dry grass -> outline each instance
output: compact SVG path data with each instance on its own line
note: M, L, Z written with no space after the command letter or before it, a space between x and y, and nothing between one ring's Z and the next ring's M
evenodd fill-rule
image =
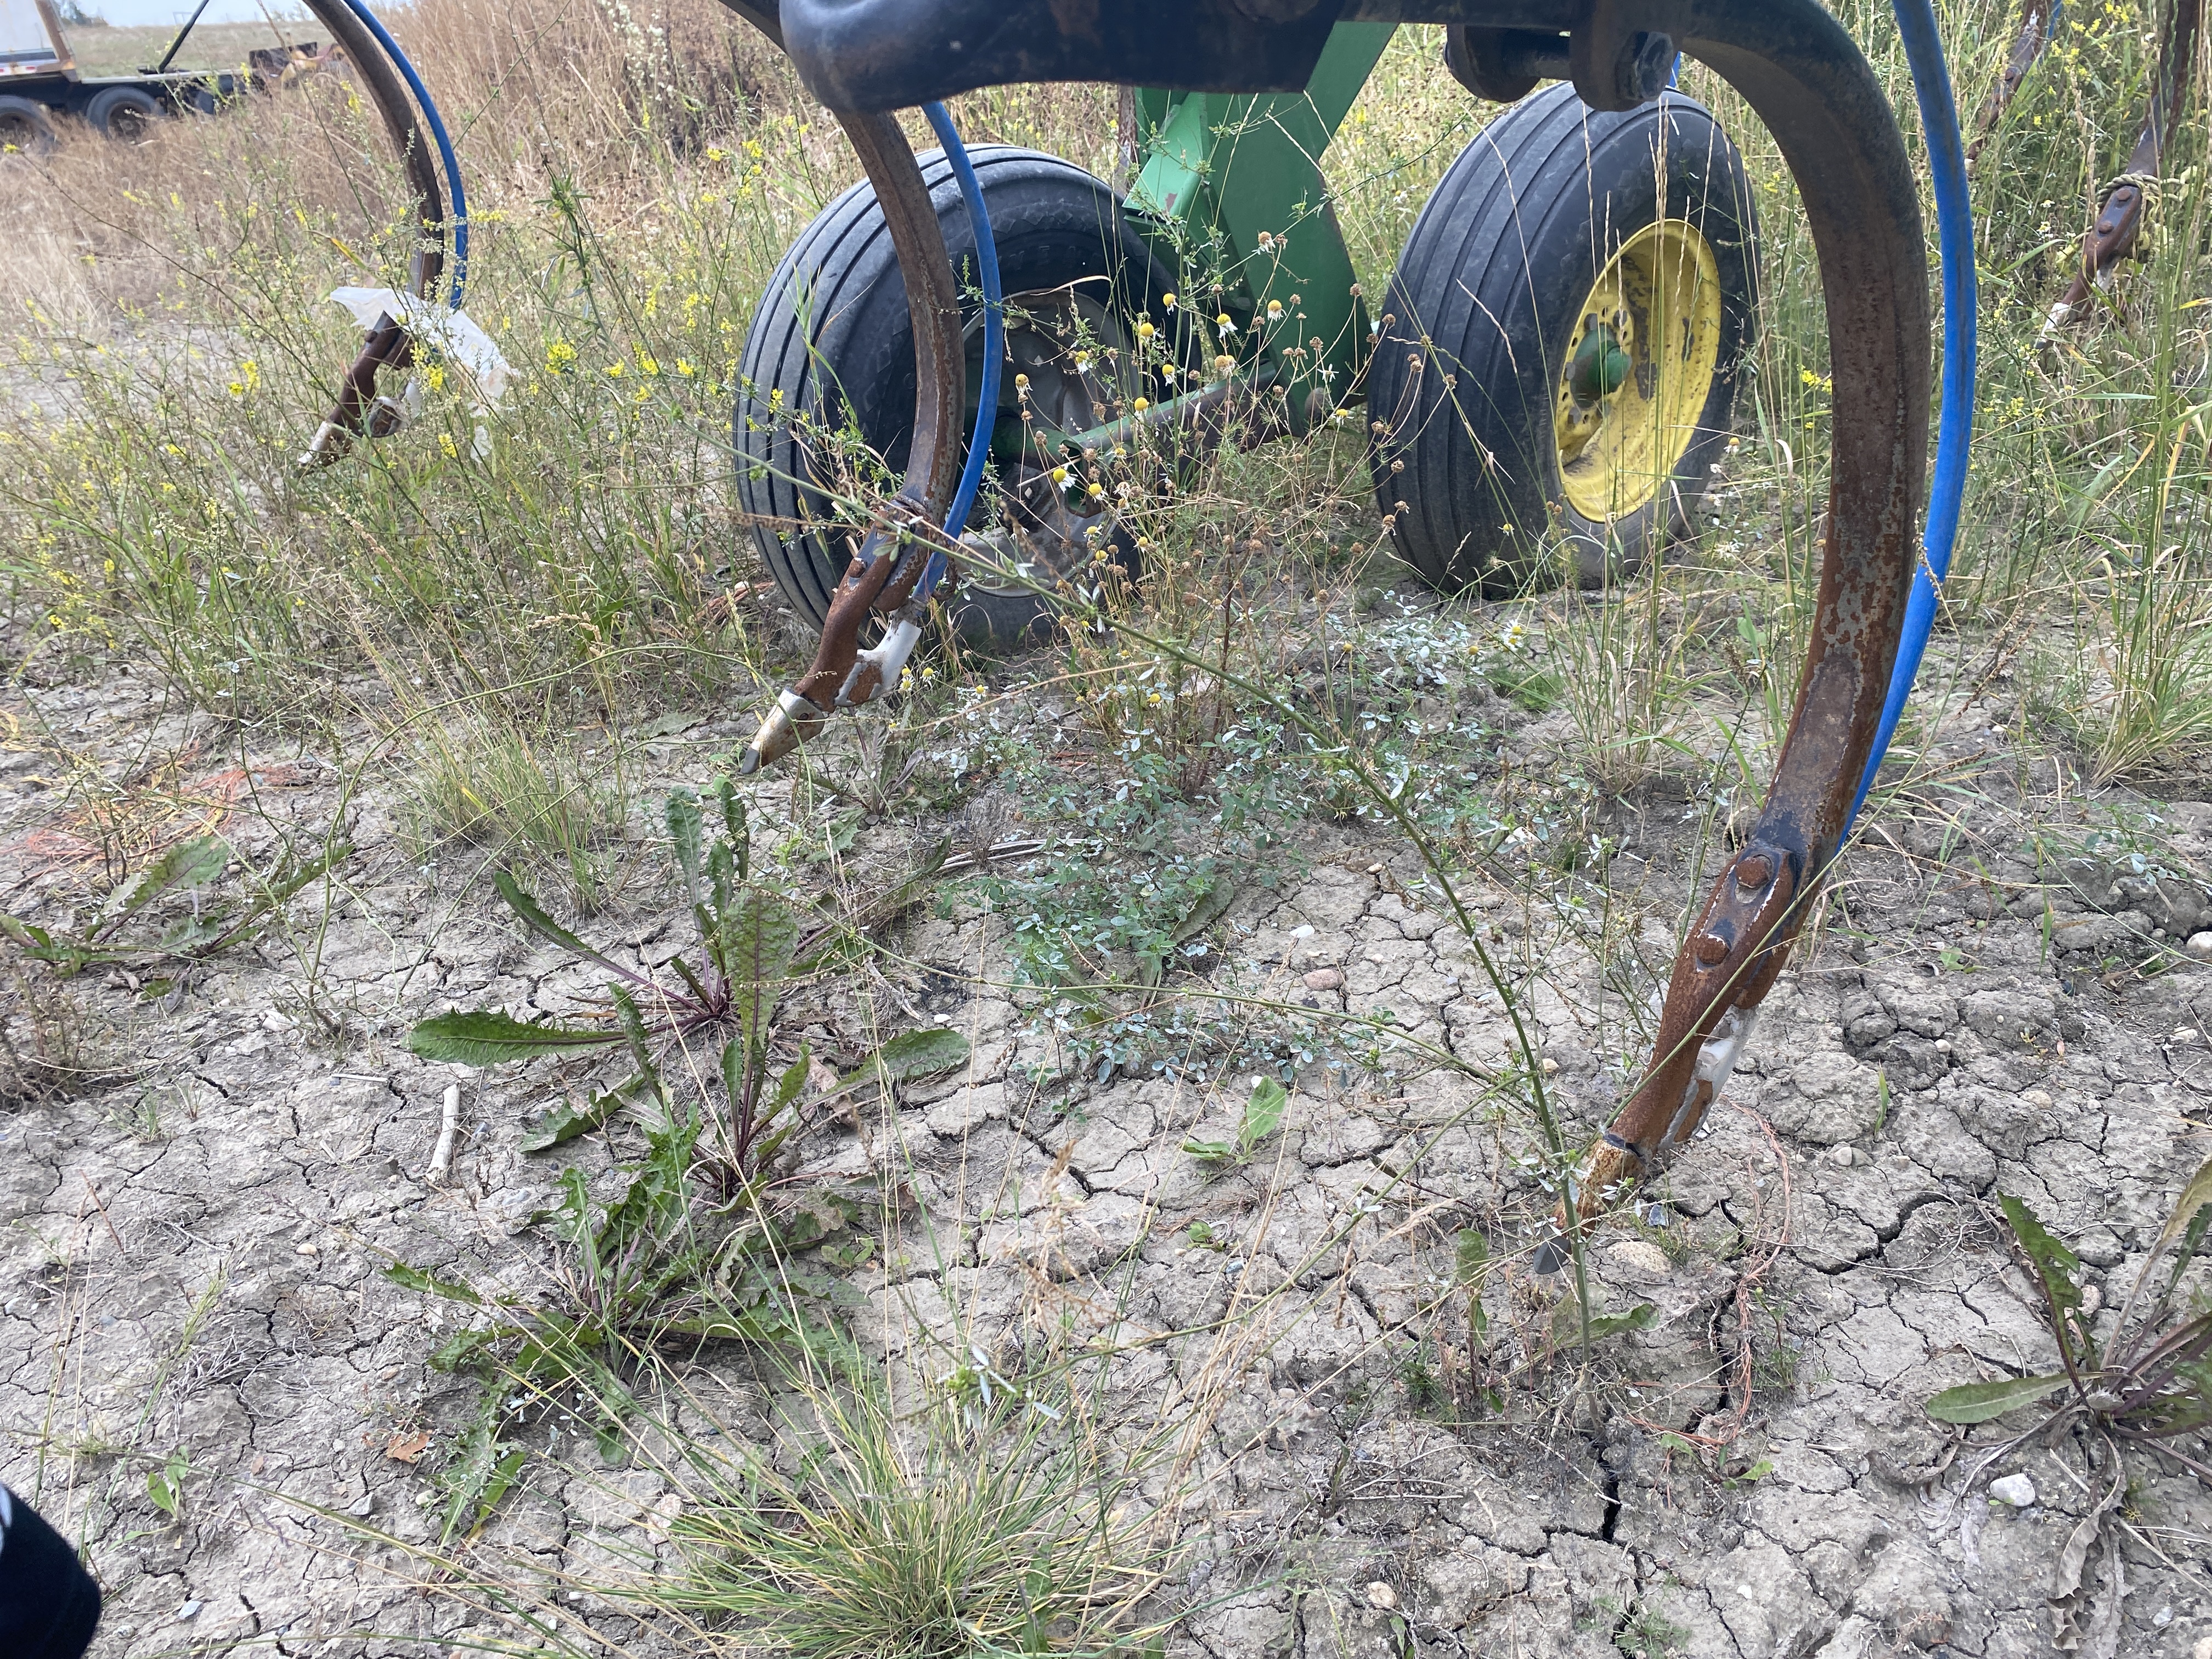
M465 387L429 384L423 416L355 463L303 479L291 464L357 342L325 295L339 283L392 281L405 258L390 162L337 78L162 131L137 148L72 137L49 161L0 161L0 271L21 386L37 382L50 416L0 424L0 528L10 581L5 638L21 673L89 676L118 652L153 664L185 699L260 729L383 730L430 707L464 712L416 735L408 780L424 831L565 868L586 900L623 803L600 794L615 766L544 734L623 730L647 708L746 705L790 670L796 647L720 597L759 578L732 511L726 434L739 346L759 292L796 232L856 174L842 140L768 46L708 0L422 0L393 22L429 73L467 160L477 246L470 307L519 371L482 459ZM1174 497L1139 500L1130 517L1148 544L1146 588L1109 597L1122 628L1073 640L1051 667L1129 783L1089 823L1105 840L1217 834L1224 819L1373 811L1328 775L1352 755L1464 869L1522 877L1528 902L1570 906L1607 797L1674 769L1702 799L1755 796L1785 724L1813 598L1814 532L1826 495L1826 334L1808 246L1780 161L1739 106L1693 70L1747 152L1767 233L1761 354L1715 514L1699 538L1613 599L1538 594L1495 612L1406 615L1379 561L1358 431L1209 458ZM2113 313L2051 356L2032 343L2089 195L2113 170L2142 83L2142 4L2088 19L2029 85L1976 192L1990 236L1981 450L1945 627L2039 643L2010 659L2035 738L2104 777L2202 767L2212 740L2212 548L2207 545L2204 125L2188 128L2149 264L2124 278ZM1328 160L1361 277L1377 290L1427 190L1480 118L1437 64L1434 33L1409 31L1392 47ZM970 138L1028 143L1111 173L1119 160L1110 89L1052 87L978 94L957 109ZM1480 673L1553 721L1538 779L1477 778L1496 744L1420 706ZM901 752L991 761L993 693L937 660ZM868 1419L818 1429L856 1445L853 1492L915 1474L922 1496L892 1518L940 1532L943 1469ZM822 1500L795 1491L742 1493L691 1541L768 1559L790 1542L768 1526ZM1950 0L1960 85L1984 85L2008 34L2003 0ZM871 1518L832 1494L810 1522L836 1547L785 1568L794 1605ZM1854 0L1845 15L1906 112L1910 93L1883 6ZM1312 718L1311 747L1239 682L1280 689ZM1096 1055L1154 1016L1150 997L1110 1006ZM1110 895L1139 931L1166 934L1190 909L1144 915L1134 884ZM1048 1503L1012 1540L1057 1539L1066 1514ZM1608 915L1589 924L1609 958L1634 925ZM1640 1009L1651 976L1639 968L1604 994ZM1256 1324L1221 1337L1240 1365L1265 1342ZM779 1619L720 1585L714 1607ZM15 1044L53 1042L21 1012ZM981 1491L1006 1469L962 1464Z

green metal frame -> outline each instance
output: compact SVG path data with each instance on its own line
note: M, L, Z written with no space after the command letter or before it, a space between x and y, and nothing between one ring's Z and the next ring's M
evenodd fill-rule
M1238 379L1266 379L1284 388L1291 430L1346 398L1364 366L1370 338L1366 307L1321 172L1320 160L1396 30L1394 23L1346 23L1336 26L1303 94L1240 95L1139 89L1135 96L1139 138L1146 158L1125 203L1137 226L1176 267L1195 242L1211 242L1226 275L1221 290L1188 296L1206 321L1223 313L1231 317L1238 332L1216 347L1238 359ZM1283 305L1279 320L1267 321L1269 301Z

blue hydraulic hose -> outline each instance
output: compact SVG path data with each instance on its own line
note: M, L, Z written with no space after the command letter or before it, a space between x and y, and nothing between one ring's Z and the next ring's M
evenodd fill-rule
M1942 270L1944 344L1939 437L1923 544L1924 557L1911 591L1899 648L1877 732L1850 813L1854 822L1887 752L1929 640L1936 613L1938 586L1948 573L1960 522L1973 417L1977 357L1977 285L1972 216L1963 143L1932 0L1894 0L1894 9L1911 68L1931 163Z
M1003 299L998 257L984 196L968 154L944 104L932 101L922 107L957 177L975 238L984 302L983 365L978 410L963 473L943 526L947 535L957 539L963 530L980 489L997 412L1003 344ZM945 574L945 558L941 551L934 556L916 588L915 600L925 602Z
M468 221L462 178L455 152L439 112L422 80L388 31L362 0L344 0L348 7L373 35L397 66L422 109L440 156L452 199L453 233L453 272L448 300L450 309L459 310L465 295L468 252Z

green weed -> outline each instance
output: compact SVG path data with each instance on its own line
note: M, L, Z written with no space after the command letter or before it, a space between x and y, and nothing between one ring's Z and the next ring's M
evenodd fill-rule
M2212 1308L2204 1307L2201 1286L2185 1295L2190 1269L2212 1230L2212 1162L2206 1163L2185 1186L2136 1276L2114 1328L2100 1341L2094 1334L2081 1290L2082 1264L2072 1250L2047 1230L2022 1200L2005 1194L1998 1199L2016 1253L2039 1291L2063 1370L1961 1385L1936 1395L1926 1406L1929 1415L1943 1422L1973 1425L2064 1394L2031 1434L2074 1420L2087 1421L2125 1442L2152 1447L2210 1482L2212 1467L2180 1449L2212 1429Z
M1234 1142L1185 1139L1181 1149L1204 1164L1214 1165L1249 1164L1261 1143L1279 1128L1289 1098L1287 1090L1273 1078L1257 1077L1241 1113Z

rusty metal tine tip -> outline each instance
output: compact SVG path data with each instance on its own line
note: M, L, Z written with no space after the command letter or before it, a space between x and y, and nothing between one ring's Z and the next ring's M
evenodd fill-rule
M739 776L749 776L796 749L829 719L830 712L821 708L794 690L784 690L763 720L757 732L743 753L738 768Z

